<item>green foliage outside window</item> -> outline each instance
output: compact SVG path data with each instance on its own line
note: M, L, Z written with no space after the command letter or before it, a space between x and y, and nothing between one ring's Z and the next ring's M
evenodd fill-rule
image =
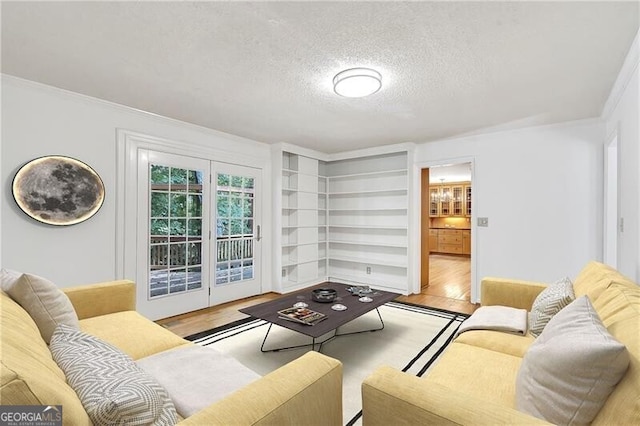
M201 186L203 177L201 172L164 166L151 165L151 181L152 187L150 204L151 212L151 235L192 236L198 236L202 234L203 199ZM246 177L223 174L217 174L217 181L218 187L216 205L218 221L217 228L217 236L223 236L248 234L252 232L253 203L252 190L254 186L254 179ZM170 189L166 186L153 189L153 185L171 185ZM185 193L188 187L190 193ZM190 189L193 184L194 190Z
M157 165L151 165L151 184L169 184L170 169L169 167Z
M150 231L151 235L198 236L202 234L202 186L203 174L197 171L156 165L152 165L150 178L152 187L150 203L151 215ZM156 190L153 185L160 185ZM171 184L170 190L166 185ZM188 188L190 193L185 195Z
M169 212L168 205L169 207L169 194L160 192L152 192L151 197L151 217L167 217Z
M230 183L230 176L225 174L218 174L217 182L218 186L228 187Z

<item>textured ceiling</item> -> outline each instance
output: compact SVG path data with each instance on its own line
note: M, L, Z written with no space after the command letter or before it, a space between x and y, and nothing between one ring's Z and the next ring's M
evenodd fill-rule
M531 2L2 2L2 72L268 143L287 142L329 153L393 143L429 141L511 123L549 123L599 116L638 27L638 2ZM333 94L331 80L339 70L356 66L372 67L383 73L383 87L377 94L361 99L346 99Z

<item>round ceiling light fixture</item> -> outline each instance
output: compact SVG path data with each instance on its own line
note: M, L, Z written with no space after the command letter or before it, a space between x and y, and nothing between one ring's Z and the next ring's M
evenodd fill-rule
M380 73L372 69L366 68L352 68L340 72L333 78L334 91L339 95L352 98L363 97L376 93L382 87L382 77Z

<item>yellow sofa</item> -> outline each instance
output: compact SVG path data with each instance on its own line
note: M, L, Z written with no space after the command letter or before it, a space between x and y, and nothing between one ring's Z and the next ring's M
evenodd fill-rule
M462 333L455 339L425 376L419 378L388 367L381 367L364 380L362 387L363 409L363 422L365 426L381 425L420 424L493 425L548 424L542 420L517 411L515 393L516 377L524 354L535 338L531 335L521 336L493 331L479 330ZM589 262L573 282L575 297L587 295L607 329L617 340L625 345L630 355L630 364L625 374L593 421L592 425L640 425L640 287L610 267L597 262ZM501 305L530 310L537 295L545 288L546 284L496 278L486 278L482 281L481 298L483 305Z
M287 424L324 425L336 425L342 423L342 363L316 352L308 353L187 418L180 421L179 425L283 425ZM0 405L63 405L63 424L76 426L92 424L74 390L67 384L64 374L56 364L36 325L27 312L4 292L0 292L0 334L1 348ZM109 282L63 289L75 308L82 330L114 345L136 360L159 352L192 344L135 312L135 286L130 280Z

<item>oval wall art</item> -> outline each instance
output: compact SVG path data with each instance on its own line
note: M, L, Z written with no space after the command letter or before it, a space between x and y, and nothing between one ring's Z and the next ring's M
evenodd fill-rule
M14 198L19 207L28 215L38 221L53 225L72 225L85 221L91 217L99 210L103 203L105 194L103 182L97 173L88 165L78 160L63 156L46 156L32 160L20 168L14 178L12 188Z

